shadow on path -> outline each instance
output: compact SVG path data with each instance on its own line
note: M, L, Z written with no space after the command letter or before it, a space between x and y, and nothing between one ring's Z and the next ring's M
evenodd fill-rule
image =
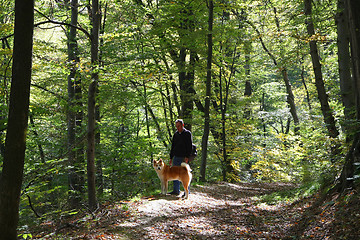
M256 205L252 197L271 193L277 191L291 188L295 185L277 184L269 184L247 183L234 184L228 183L220 183L209 185L192 187L192 193L188 201L176 198L172 196L156 196L149 198L143 199L139 205L134 208L134 216L124 222L120 219L114 231L117 232L127 233L130 239L243 239L282 239L289 227L281 213L281 206L266 206L260 207Z

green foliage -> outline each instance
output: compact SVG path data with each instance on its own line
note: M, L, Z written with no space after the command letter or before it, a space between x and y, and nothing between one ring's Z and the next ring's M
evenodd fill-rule
M341 135L338 139L330 139L327 135L317 97L308 45L302 1L292 0L280 1L276 0L271 2L253 1L215 2L213 41L214 60L212 68L211 131L209 141L206 172L208 181L234 180L243 181L278 181L312 183L316 181L330 182L338 172L342 165L341 157L347 148L341 149L345 136ZM175 130L172 122L181 115L181 106L179 75L183 70L195 70L194 91L197 102L194 106L192 124L193 140L198 147L199 155L191 164L193 170L194 182L198 181L202 154L201 143L204 122L200 104L204 104L206 67L207 6L205 1L106 1L102 1L104 18L101 36L101 62L97 68L100 78L97 99L101 118L97 125L101 141L96 147L96 160L98 167L98 180L101 172L103 193L99 197L100 201L113 201L152 194L160 189L160 182L152 166L152 160L160 158L168 160L171 136ZM35 212L40 216L39 221L64 214L69 216L69 174L73 167L68 160L68 152L82 149L86 145L87 91L91 78L90 41L82 31L78 30L77 41L80 61L76 66L76 78L81 80L81 97L77 106L68 103L67 80L71 63L67 56L67 42L68 26L48 23L35 28L34 43L33 72L30 107L33 123L29 124L23 191L20 208L22 225L34 220ZM312 37L317 39L322 59L323 72L331 106L336 114L336 120L344 120L339 90L336 41L336 33L333 20L335 2L325 4L315 4L314 17L318 34ZM5 140L11 73L12 36L0 50L0 143L2 152ZM36 23L53 19L59 22L69 22L70 8L67 1L37 1ZM0 37L12 35L13 1L3 0L0 9ZM77 145L70 151L67 145L67 122L69 109L82 113L81 126L77 126ZM296 133L288 105L286 89L281 73L286 68L295 97L295 102L300 123L300 131ZM319 186L305 185L299 189L268 197L270 202L289 200L292 196L303 197L315 191ZM80 2L78 26L89 33L91 28L86 2ZM195 52L196 58L194 65L186 57L184 66L179 65L177 57L184 47L187 53ZM78 174L82 179L86 179L86 155L84 150L80 158ZM227 173L223 155L224 145L221 138L224 133L227 158L234 172ZM246 81L251 82L252 96L244 96ZM86 182L85 180L80 203L86 204ZM260 39L277 61L277 66L264 49ZM337 155L333 154L334 148L338 148ZM224 117L220 111L225 109Z
M266 194L262 196L260 196L257 200L262 203L270 204L271 205L275 205L281 203L290 203L298 201L307 197L309 197L317 193L321 185L317 182L309 182L309 183L287 190L276 192L270 194Z

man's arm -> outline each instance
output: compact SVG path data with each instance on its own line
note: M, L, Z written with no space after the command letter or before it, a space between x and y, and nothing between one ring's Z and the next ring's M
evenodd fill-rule
M186 148L185 154L186 158L189 158L191 154L192 148L192 135L190 131L188 131L186 135L185 142L185 146L186 144L185 148Z

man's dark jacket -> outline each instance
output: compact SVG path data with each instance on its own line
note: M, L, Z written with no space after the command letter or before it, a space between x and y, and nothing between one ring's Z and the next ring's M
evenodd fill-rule
M180 134L177 130L173 136L171 149L170 154L170 158L171 160L174 156L181 157L190 157L192 148L192 135L190 131L184 128L182 132Z

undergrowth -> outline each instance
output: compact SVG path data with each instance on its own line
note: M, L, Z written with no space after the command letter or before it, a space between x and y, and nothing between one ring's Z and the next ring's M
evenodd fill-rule
M281 191L271 193L256 197L260 204L261 203L265 203L271 205L273 205L281 203L291 203L309 197L313 195L319 191L321 187L321 184L317 182L309 182L298 187Z

